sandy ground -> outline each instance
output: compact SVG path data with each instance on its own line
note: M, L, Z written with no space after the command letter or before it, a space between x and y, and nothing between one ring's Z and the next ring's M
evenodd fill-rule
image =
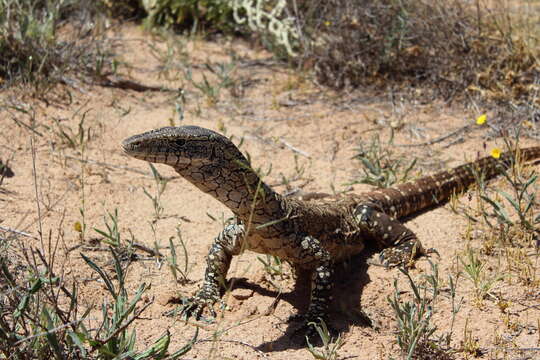
M59 242L57 265L64 263L66 281L78 280L81 284L80 297L84 305L100 304L108 292L81 258L80 252L111 271L111 253L91 249L101 237L93 228L105 229L104 218L117 209L122 238L152 247L157 243L166 250L171 236L177 241L177 227L189 251L189 283L176 283L167 265L139 251L141 259L130 264L127 287L134 291L142 281L150 285L144 300L153 302L136 324L138 345L142 350L167 329L173 334L171 349L179 348L193 335L195 326L163 315L180 296L190 295L200 286L204 273L206 252L231 211L178 176L168 167L156 166L162 176L172 177L160 199L164 214L156 221L154 207L142 189L154 194L157 188L147 163L123 156L119 144L125 137L167 125L194 124L227 134L250 155L254 166L271 172L264 179L282 193L297 189L307 192L367 191L370 185L349 185L361 172L361 163L353 158L360 143L368 144L377 133L386 142L394 131L394 145L416 144L442 136L470 123L483 111L439 103L416 103L366 89L337 94L303 79L300 73L270 61L270 54L238 41L184 41L184 60L193 67L193 78L200 82L204 63L230 63L232 50L238 58L232 77L238 83L233 89L221 89L218 102L209 101L179 72L180 56L170 63L168 77L163 74L163 63L151 55L150 44L164 51L166 43L128 25L115 35L124 39L117 56L131 66L123 72L145 85L185 88L184 120L179 121L175 105L181 103L175 92L145 92L80 85L79 89L70 88L71 102L65 97L54 103L27 102L13 94L5 94L5 101L35 109L35 136L20 123L31 124L28 116L8 108L1 111L0 159L9 159L14 175L0 184L0 226L18 229L36 236L40 230L39 213L44 236ZM540 359L540 263L533 249L525 249L533 269L531 286L512 276L496 283L491 292L497 296L476 302L472 282L462 273L458 280L458 299L463 299L451 330L451 301L448 291L448 275L454 276L464 268L456 257L463 257L466 246L482 250L481 236L469 236L468 221L445 205L411 219L407 224L428 248L436 248L440 255L430 259L438 264L443 292L434 306L433 322L438 328L433 338L452 332L450 345L457 359L474 357L464 349L469 342L481 350L476 355L482 359ZM286 322L288 317L306 306L306 293L291 292L295 284L290 269L284 264L284 276L271 278L255 255L248 252L234 259L228 278L237 280L227 302L229 307L216 324L204 325L197 344L182 358L281 359L307 359L312 357L304 347L290 340L296 324ZM338 359L386 359L403 357L396 343L396 320L387 298L394 293L393 282L398 279L403 298L410 299L411 291L405 277L397 269L387 270L365 264L371 253L352 259L346 270L338 273L331 325L342 332L344 344L338 352ZM419 158L414 175L427 174L472 160L503 142L492 138L488 126L479 126L430 146L392 147L397 159ZM83 152L81 146L69 147L59 130L76 133L82 114L89 137ZM482 254L488 276L507 268L503 256ZM422 276L431 271L427 259L421 259L410 274L421 283ZM42 246L38 240L22 236L17 240L29 246ZM359 320L360 308L375 322L371 327ZM77 222L87 224L84 240L76 229ZM536 141L523 137L521 146L539 145ZM473 206L468 196L462 196L460 206ZM32 140L35 144L35 178L33 174Z

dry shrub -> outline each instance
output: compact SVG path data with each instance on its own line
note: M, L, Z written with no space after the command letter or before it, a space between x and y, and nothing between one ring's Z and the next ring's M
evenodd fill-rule
M89 76L98 76L110 67L110 58L109 47L98 33L102 23L99 16L99 10L93 3L75 0L28 1L24 0L1 0L0 8L0 88L6 88L14 84L27 84L36 89L36 94L45 94L50 87L60 82L71 83L74 79Z
M540 105L536 94L540 77L540 68L538 60L523 40L510 31L511 27L503 28L500 21L501 14L478 4L474 7L462 0L384 0L378 1L322 0L300 1L290 11L295 13L302 30L300 45L302 50L301 61L308 67L314 65L319 82L337 88L369 84L409 86L425 85L434 90L434 95L450 98L457 94L480 94L489 99L509 103L523 103Z

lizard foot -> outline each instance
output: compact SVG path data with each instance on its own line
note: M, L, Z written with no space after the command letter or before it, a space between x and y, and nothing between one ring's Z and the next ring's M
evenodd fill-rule
M182 298L182 305L171 311L165 313L166 316L174 316L179 314L185 320L189 319L190 317L210 323L217 317L216 311L214 309L214 304L219 303L221 309L225 309L226 305L216 293L201 289L195 296L187 298L186 297ZM201 315L206 307L210 313L211 317L207 319Z
M401 265L406 267L410 267L414 264L414 260L419 256L426 253L425 252L420 244L416 239L412 239L401 243L397 246L384 249L379 255L379 264L387 268L399 266Z

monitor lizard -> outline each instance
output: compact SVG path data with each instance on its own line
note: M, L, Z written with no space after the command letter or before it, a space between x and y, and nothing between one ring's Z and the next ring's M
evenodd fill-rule
M325 319L332 291L331 277L333 273L334 264L362 251L368 240L383 249L378 258L383 266L409 265L419 255L426 253L416 235L398 220L447 201L451 195L465 190L476 181L474 172L482 172L487 180L500 173L500 166L510 167L514 158L513 153L503 153L499 159L488 157L410 182L357 195L348 195L330 200L306 201L284 197L265 184L246 158L229 138L210 130L195 126L177 127L166 127L130 137L122 142L123 151L129 156L154 163L161 163L171 166L183 177L204 192L212 196L230 209L237 219L236 223L226 226L215 239L206 259L207 266L202 287L189 301L183 312L187 316L200 316L205 307L215 316L213 305L220 300L220 291L224 285L232 257L247 249L259 253L275 255L288 262L295 268L313 271L310 306L303 318L303 327L313 334L313 324ZM540 146L520 150L522 160L540 159Z

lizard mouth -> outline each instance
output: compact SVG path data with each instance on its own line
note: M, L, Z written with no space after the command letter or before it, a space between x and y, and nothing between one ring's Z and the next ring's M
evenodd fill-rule
M124 154L125 154L131 157L144 160L148 157L149 154L141 149L140 148L141 146L131 137L132 138L125 139L121 144L122 149Z
M135 147L130 141L131 138L127 138L129 139L124 140L121 144L122 149L124 154L128 155L133 156L138 152L135 151Z
M123 153L128 154L130 153L129 145L124 141L123 141L121 145L123 152Z
M175 166L191 164L193 160L180 154L176 154L171 152L162 151L163 145L158 143L150 143L142 141L138 141L137 136L136 136L124 140L121 145L124 154L137 159L154 163L161 163Z

